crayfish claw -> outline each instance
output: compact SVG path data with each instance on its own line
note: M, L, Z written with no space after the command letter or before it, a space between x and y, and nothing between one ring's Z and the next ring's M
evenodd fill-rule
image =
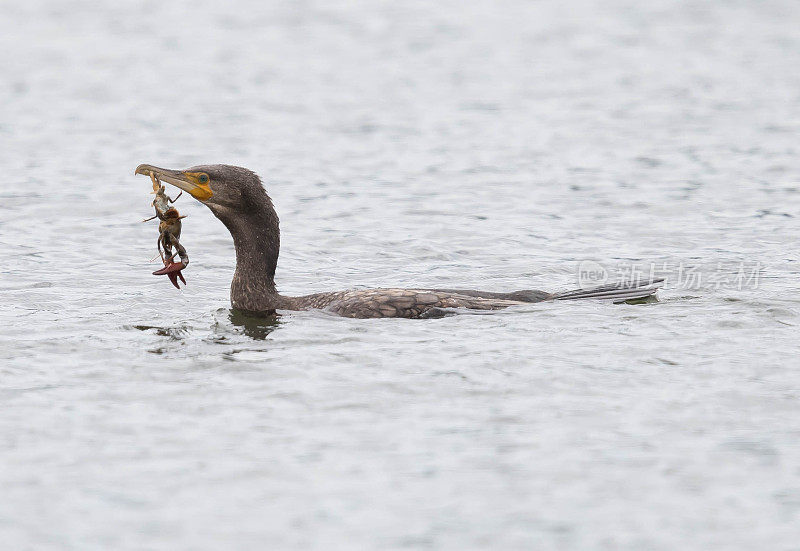
M181 272L185 267L184 263L172 262L161 269L153 272L153 275L167 275L174 286L179 289L178 278L186 285L186 281Z
M153 275L164 275L184 269L183 263L171 262L163 268L153 272Z

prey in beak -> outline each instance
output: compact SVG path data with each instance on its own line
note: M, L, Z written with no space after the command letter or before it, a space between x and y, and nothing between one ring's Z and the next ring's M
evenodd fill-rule
M159 217L159 237L157 243L159 253L165 267L152 273L155 275L167 275L173 285L179 289L178 278L186 285L186 281L181 272L189 264L189 258L186 250L179 241L182 225L181 221L182 217L171 203L178 199L171 199L166 193L165 187L161 185L159 176L165 173L164 179L197 197L191 190L196 188L196 193L202 195L203 191L202 184L192 188L192 180L185 180L185 173L180 173L176 171L168 171L147 165L140 165L136 170L136 174L147 174L151 179L155 198L152 203L155 210L155 216L148 219ZM180 257L180 262L175 262L176 255Z

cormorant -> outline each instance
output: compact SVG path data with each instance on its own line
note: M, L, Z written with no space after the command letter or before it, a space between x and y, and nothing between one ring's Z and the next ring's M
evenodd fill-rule
M171 170L143 164L136 167L135 174L151 175L180 188L207 206L228 229L233 238L236 255L236 268L231 287L231 303L233 308L257 315L272 315L277 310L297 310L322 309L342 316L356 318L376 318L387 317L420 318L442 315L447 309L462 308L481 310L493 310L526 303L584 298L599 298L620 301L645 297L655 294L659 280L607 286L564 293L554 293L532 290L503 293L453 289L400 289L396 288L326 292L296 297L284 296L277 292L274 279L279 250L279 219L258 175L244 168L228 165L203 165L181 170Z

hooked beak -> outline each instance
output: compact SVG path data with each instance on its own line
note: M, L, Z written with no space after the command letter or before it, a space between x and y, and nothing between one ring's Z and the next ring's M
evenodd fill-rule
M159 180L169 183L187 192L203 203L214 195L208 183L200 183L198 179L202 173L197 173L166 169L157 167L147 164L141 164L135 169L135 174L140 174L148 176L154 176Z

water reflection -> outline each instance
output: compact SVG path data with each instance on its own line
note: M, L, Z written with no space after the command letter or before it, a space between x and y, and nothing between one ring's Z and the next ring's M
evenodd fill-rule
M228 319L235 327L239 327L245 335L255 340L265 340L269 334L279 327L282 323L278 314L265 317L257 317L239 310L231 309L228 315Z

